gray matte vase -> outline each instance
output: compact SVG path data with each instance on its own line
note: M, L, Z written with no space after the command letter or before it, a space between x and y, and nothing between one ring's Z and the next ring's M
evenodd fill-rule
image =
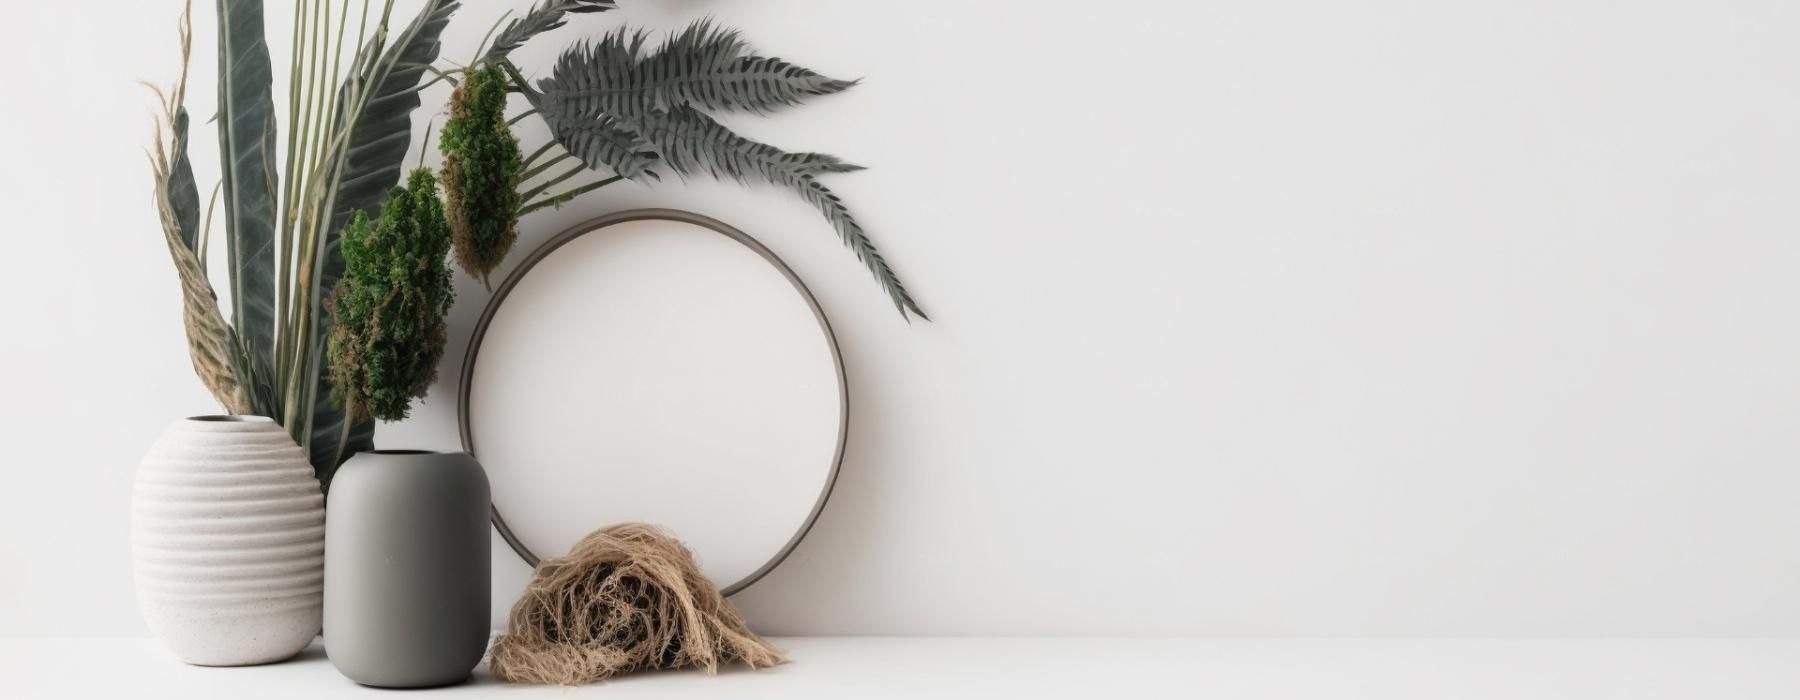
M454 684L467 679L486 651L490 627L490 585L489 484L481 467L469 454L381 450L357 454L339 469L330 484L327 507L324 603L324 638L327 655L341 673L360 684L383 687L427 687Z

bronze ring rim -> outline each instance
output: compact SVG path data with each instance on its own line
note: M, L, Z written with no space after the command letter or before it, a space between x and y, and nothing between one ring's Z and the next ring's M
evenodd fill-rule
M833 490L843 463L849 424L849 398L847 376L839 343L830 322L814 294L785 262L755 238L719 220L695 213L671 209L647 208L623 211L598 217L565 229L536 248L513 270L495 291L483 311L472 334L461 369L457 405L458 426L463 451L479 460L470 422L470 396L474 371L482 341L493 318L513 288L540 262L564 245L580 237L618 224L643 220L664 220L694 224L725 236L752 250L780 272L808 304L826 338L836 373L839 402L839 428L831 467L817 500L800 528L778 552L760 567L740 580L722 587L722 593L728 597L757 582L786 560L815 525ZM498 533L524 561L535 569L541 560L507 524L497 505L490 503L491 520Z

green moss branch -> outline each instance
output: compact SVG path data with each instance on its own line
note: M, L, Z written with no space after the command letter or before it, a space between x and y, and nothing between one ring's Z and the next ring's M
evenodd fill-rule
M506 117L508 78L501 66L489 65L466 71L465 78L452 95L450 113L439 138L439 148L445 159L440 179L444 185L447 217L458 264L471 276L486 283L490 272L504 259L517 237L516 226L521 196L516 187L559 159L526 172L517 141Z

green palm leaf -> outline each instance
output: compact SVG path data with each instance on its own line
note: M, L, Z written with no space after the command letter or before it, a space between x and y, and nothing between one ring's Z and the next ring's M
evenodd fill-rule
M829 155L813 153L791 153L739 136L698 110L684 106L665 111L651 111L638 117L640 131L672 170L684 175L701 173L742 182L762 181L792 190L820 212L881 285L904 318L909 312L929 321L928 317L917 305L869 237L838 196L817 180L818 174L853 171L861 168Z
M276 229L275 120L271 89L271 67L264 31L262 0L218 0L219 37L219 132L230 280L236 335L252 365L247 383L251 388L255 411L282 421L281 410L271 385L275 332L276 274L275 233Z
M645 140L633 127L610 115L588 118L563 116L557 111L540 109L540 114L552 131L555 140L590 169L611 171L626 178L636 180L646 176L654 178L656 174L648 169L656 162L656 155Z
M535 6L523 17L513 20L499 33L484 59L491 62L503 59L522 44L539 34L562 27L567 22L567 15L603 12L617 8L615 0L547 0Z
M816 178L820 175L861 169L835 157L818 153L792 153L738 136L708 115L705 110L764 113L851 88L856 82L832 79L775 58L754 56L736 31L719 29L705 20L693 23L650 51L643 30L621 29L563 52L549 77L523 90L550 128L556 141L590 168L605 168L627 178L656 177L654 157L681 176L704 174L746 183L763 182L789 189L816 208L881 285L903 317L925 315L840 198Z
M190 118L184 106L177 106L170 124L172 135L171 152L167 179L163 194L179 231L179 239L191 253L197 253L196 248L200 231L200 208L196 182L188 152L188 145Z
M637 126L671 169L683 175L704 173L713 177L746 183L756 180L785 185L801 176L835 172L852 172L863 168L830 155L818 153L792 153L739 136L712 118L692 107L682 106L667 110L658 110L640 115L635 119Z
M737 30L719 29L704 19L673 35L654 51L645 52L645 34L640 30L621 29L605 35L599 41L573 47L561 56L551 78L539 82L538 90L559 100L563 115L597 116L603 114L627 115L688 104L710 111L743 111L765 113L800 104L811 97L833 94L854 86L856 81L833 79L777 58L752 56Z

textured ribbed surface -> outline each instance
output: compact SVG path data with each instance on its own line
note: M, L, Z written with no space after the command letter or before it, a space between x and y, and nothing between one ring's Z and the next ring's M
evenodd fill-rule
M266 419L189 419L175 422L146 455L136 475L132 514L134 567L139 604L152 630L185 662L206 665L243 665L275 661L297 654L318 633L322 614L324 523L323 498L306 456L281 427Z

